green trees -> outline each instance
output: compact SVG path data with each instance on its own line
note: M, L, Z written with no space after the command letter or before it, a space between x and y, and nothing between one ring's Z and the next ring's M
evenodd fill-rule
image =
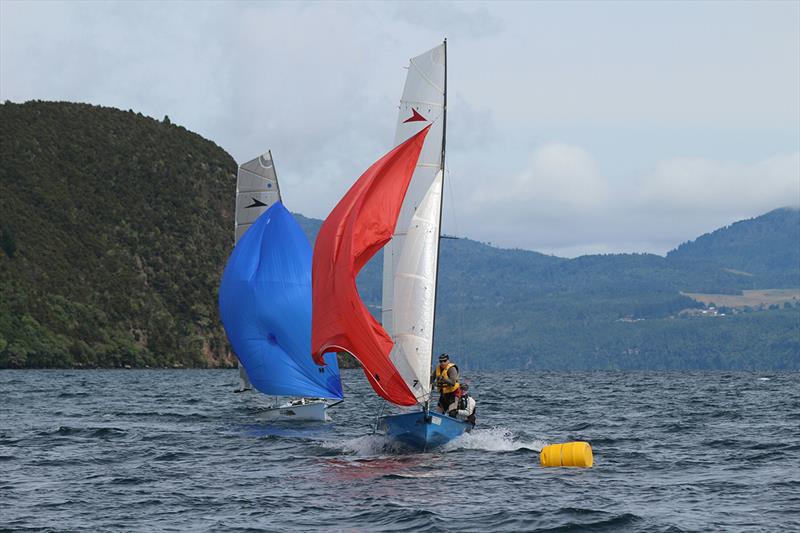
M228 365L232 362L216 312L216 286L233 239L230 232L236 164L221 148L185 130L132 113L88 105L47 102L0 105L0 244L5 252L0 254L0 366L61 366Z
M225 366L233 363L217 313L217 286L231 246L236 164L221 148L180 127L135 113L81 104L30 102L0 106L0 367L75 366ZM737 223L682 246L665 257L648 254L612 254L565 259L522 250L504 250L466 239L442 239L435 350L452 352L471 367L594 368L800 368L800 304L768 309L747 309L732 317L690 317L678 312L701 305L680 292L738 293L747 288L800 287L795 234L800 226L800 211L778 210L752 220ZM377 314L380 306L382 257L380 253L361 271L358 287L369 308ZM295 215L313 243L321 222Z
M12 259L16 252L16 240L13 231L9 227L5 227L0 228L0 247L4 251L8 258Z

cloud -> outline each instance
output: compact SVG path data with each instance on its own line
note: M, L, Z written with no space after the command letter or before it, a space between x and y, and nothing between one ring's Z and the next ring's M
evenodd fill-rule
M470 10L454 2L426 2L422 3L402 2L396 6L396 17L415 26L420 26L435 31L448 31L444 28L461 33L477 39L500 35L505 27L504 21L496 16L484 5L469 4Z
M491 180L472 180L467 188L472 192L463 196L464 234L499 245L520 247L569 257L590 253L635 252L664 253L684 241L740 219L759 215L779 207L800 204L800 153L776 155L752 164L739 164L700 158L676 157L657 163L652 170L644 172L635 179L619 182L601 174L595 159L583 148L550 141L536 148L525 168L507 177L496 177Z
M697 157L678 157L659 163L653 171L646 176L636 202L649 209L676 213L706 211L718 213L758 212L785 205L798 205L800 201L800 151L792 154L780 154L753 164L738 164L715 161Z
M512 206L511 211L524 216L530 214L537 205L540 213L552 216L569 216L577 213L596 212L604 207L608 201L608 185L600 174L595 160L585 151L580 148L561 143L551 142L537 148L534 152L527 168L507 180L499 186L493 187L487 191L483 188L475 189L485 201Z
M308 216L324 217L361 172L390 148L407 60L448 37L450 56L445 231L495 243L572 255L590 251L664 251L685 240L742 218L798 201L797 153L800 132L798 3L707 5L701 10L690 4L581 4L578 18L573 3L481 3L171 2L166 3L26 2L0 1L0 98L21 101L35 99L82 101L136 110L160 120L164 115L220 145L241 163L271 147L288 206Z

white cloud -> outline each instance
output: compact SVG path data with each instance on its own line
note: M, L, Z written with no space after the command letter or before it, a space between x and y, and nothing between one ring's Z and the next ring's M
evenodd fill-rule
M471 200L477 204L485 202L499 206L505 205L511 208L505 211L524 217L537 210L549 216L573 216L579 213L595 213L607 204L608 189L607 184L600 174L593 158L581 148L553 142L537 148L534 152L527 168L509 179L501 180L494 180L494 186L474 188L475 194Z
M310 216L324 217L357 176L390 147L407 59L449 37L448 189L445 231L495 243L574 255L590 251L665 251L678 243L736 220L798 201L798 155L793 153L800 141L800 32L797 27L799 3L483 3L335 3L171 2L167 3L25 2L0 0L0 98L16 101L35 99L82 101L136 110L159 119L165 116L219 144L241 163L271 147L289 207Z
M763 212L778 206L797 205L800 200L800 152L792 154L780 154L750 165L714 161L697 157L674 158L661 163L645 177L637 202L651 210L676 213L704 211L718 213Z
M461 219L467 221L462 231L467 235L502 246L513 246L566 256L574 256L589 253L634 252L664 253L682 242L740 219L759 215L778 207L800 204L800 153L774 156L753 164L739 164L699 158L677 157L658 163L652 171L642 173L637 179L618 183L601 174L593 157L580 147L552 142L536 148L527 167L511 176L473 182L468 187L472 194L462 196Z

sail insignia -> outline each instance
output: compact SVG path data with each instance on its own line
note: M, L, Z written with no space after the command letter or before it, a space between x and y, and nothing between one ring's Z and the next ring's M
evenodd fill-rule
M258 207L267 207L267 205L259 200L255 198L252 198L252 203L244 208L248 209Z
M426 123L427 119L419 113L416 109L412 108L412 116L403 121L403 123L415 122L422 121Z

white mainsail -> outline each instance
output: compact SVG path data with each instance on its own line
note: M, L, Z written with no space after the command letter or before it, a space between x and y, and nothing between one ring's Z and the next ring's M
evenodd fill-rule
M238 167L235 212L235 243L238 243L239 239L258 218L263 213L276 202L281 200L277 177L270 150ZM239 391L251 389L252 385L243 366L239 364L240 385Z
M240 165L237 176L236 202L235 213L235 242L238 242L240 238L259 216L281 198L276 173L270 150L258 157Z
M398 145L428 125L433 124L426 139L404 201L392 240L384 247L384 267L382 309L382 325L396 343L389 357L420 403L427 401L431 392L429 382L433 337L443 172L442 164L446 105L446 46L444 43L410 60L406 82L401 100L394 145Z

